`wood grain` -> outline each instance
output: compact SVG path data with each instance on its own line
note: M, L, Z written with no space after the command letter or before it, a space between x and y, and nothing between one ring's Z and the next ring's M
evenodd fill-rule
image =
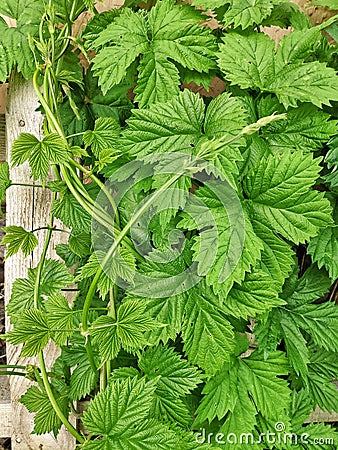
M31 435L33 428L33 417L18 400L31 384L31 382L22 377L11 376L10 385L12 408L12 450L27 450L31 449L56 450L70 450L75 448L75 441L66 430L62 428L57 440L50 434L39 436ZM37 112L38 104L31 82L24 81L20 75L15 74L10 81L10 86L6 119L7 143L7 156L9 161L13 142L21 132L29 132L41 138L43 118L41 113ZM50 191L37 188L13 186L7 190L7 210L6 221L7 225L18 225L30 230L46 225L50 214L51 200ZM46 232L41 230L37 235L39 241L39 245L31 257L24 258L21 252L9 259L5 266L5 303L7 304L10 298L12 284L17 277L26 277L28 268L36 266L40 256ZM30 358L20 359L20 347L7 344L7 364L28 364L36 364L36 358ZM13 182L31 183L30 168L26 165L11 169L11 178ZM54 345L48 345L45 351L46 363L48 370L59 353ZM47 257L54 257L55 239L51 246L51 251ZM60 243L64 233L57 233L56 238ZM7 331L11 327L8 316L6 320Z

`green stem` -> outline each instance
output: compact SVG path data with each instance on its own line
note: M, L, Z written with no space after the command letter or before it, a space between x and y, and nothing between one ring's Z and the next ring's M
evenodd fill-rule
M26 366L18 365L12 365L0 364L0 369L4 369L8 368L19 369L26 370Z
M1 375L5 376L8 375L10 376L14 375L19 376L26 377L26 373L13 371L0 371L0 377Z
M78 132L80 133L76 133L66 136L66 139L69 139L75 137L80 136L85 134L85 132Z
M52 405L54 410L61 421L72 435L82 444L85 440L77 431L71 424L65 416L60 408L60 407L56 400L49 381L44 359L42 351L38 355L41 373L41 374L45 389L49 400Z
M102 262L90 286L85 299L82 316L82 326L83 334L88 337L88 314L91 304L93 298L96 291L96 286L103 271L103 270L107 263L112 257L120 244L130 229L139 219L153 202L157 198L169 187L183 175L180 173L175 175L171 178L159 189L147 200L134 216L130 219L126 225L117 237Z

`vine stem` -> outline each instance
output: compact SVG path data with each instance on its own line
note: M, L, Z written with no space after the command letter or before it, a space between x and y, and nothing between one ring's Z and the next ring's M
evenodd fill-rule
M95 275L90 286L85 299L82 315L82 334L87 337L87 342L90 342L89 337L88 315L93 297L96 291L96 287L100 277L107 263L112 257L125 236L133 225L135 224L148 208L161 194L183 175L183 173L178 173L172 177L146 201L138 211L128 222L120 233L107 253ZM89 352L87 352L89 358L92 357L90 346L88 348Z

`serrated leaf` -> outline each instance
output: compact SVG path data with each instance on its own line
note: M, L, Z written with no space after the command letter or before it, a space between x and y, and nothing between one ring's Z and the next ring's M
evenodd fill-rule
M327 227L321 230L319 234L311 239L308 247L307 251L311 256L313 261L317 263L319 268L325 267L329 274L333 283L338 277L338 262L337 258L338 250L338 225Z
M86 148L90 146L92 151L97 158L100 154L100 151L110 148L114 148L116 144L117 139L120 133L120 125L112 118L108 118L102 117L97 119L95 123L94 130L89 130L85 131L83 138L84 143Z
M114 359L122 346L126 350L131 352L141 348L147 343L144 336L144 332L157 328L160 324L156 323L148 314L145 314L145 305L139 302L128 300L120 306L118 310L116 319L109 316L101 316L93 322L90 332L93 344L98 344L102 363L110 359Z
M234 347L234 336L231 324L227 319L217 297L204 285L204 289L192 288L187 294L188 297L185 305L184 316L184 322L182 332L182 336L184 344L183 348L191 363L199 365L207 374L212 375L229 359Z
M169 100L174 96L179 93L179 76L178 69L168 60L166 55L159 52L154 52L148 51L141 60L139 67L139 73L138 84L134 91L136 93L135 100L139 104L139 108L142 108L154 103L165 102Z
M256 24L260 24L267 17L268 17L272 10L274 5L274 2L270 0L254 0L253 2L248 0L243 1L241 0L229 0L230 6L225 13L223 17L222 21L226 27L231 25L235 28L240 27L243 29L245 29Z
M288 374L287 360L282 352L271 353L267 359L263 359L261 354L256 351L247 358L243 359L233 359L230 364L226 365L212 378L207 382L203 391L204 397L197 411L198 423L202 423L206 418L210 423L216 416L220 419L230 412L229 420L234 422L232 433L250 432L255 422L256 406L261 414L269 418L274 417L278 420L278 415L288 406L290 391L285 380L277 377ZM251 418L247 424L240 419L244 411L249 410Z
M7 162L5 162L0 164L0 202L2 203L6 196L6 192L7 188L11 185L9 166Z
M44 180L47 176L49 171L50 163L60 163L68 161L68 155L65 142L56 134L50 134L40 141L34 136L28 133L21 133L19 137L15 140L12 148L11 159L13 166L17 166L22 164L27 160L28 160L35 180L39 179Z
M261 254L261 259L260 264L261 268L273 278L278 292L281 290L285 280L290 272L294 262L293 255L294 253L290 245L275 234L265 224L254 221L252 223L255 233L261 240L263 244L263 248Z
M201 381L198 371L185 360L172 348L164 347L160 344L159 346L145 350L142 354L138 364L140 368L149 379L151 379L159 377L157 384L157 389L164 391L173 396L177 397L188 394L197 387L197 386Z
M33 386L32 385L20 399L19 402L25 405L29 412L33 412L36 413L34 417L34 428L33 432L39 435L47 433L52 431L56 435L61 427L62 423L59 417L50 403L47 393L39 387ZM54 392L55 399L59 407L65 416L67 417L69 412L68 399L60 395L56 392Z
M288 111L286 120L278 121L268 125L262 129L262 135L269 144L272 150L284 151L285 148L307 150L315 150L321 148L332 136L336 134L337 126L337 121L330 120L330 115L319 110L314 106L310 104L305 104ZM259 109L260 117L265 116L279 110L280 106L278 101L272 103L267 109L262 99Z
M35 235L31 232L26 231L25 229L19 226L10 226L2 228L6 234L0 243L1 246L7 244L6 256L7 258L14 255L21 249L26 258L34 249L38 244L38 240Z
M94 371L90 365L86 355L84 355L83 361L80 362L71 374L70 383L69 396L72 401L80 400L82 398L91 393L91 392L96 386L98 381L99 375L99 371Z
M328 222L331 222L329 202L325 199L323 194L311 189L317 177L320 170L317 159L313 159L312 155L305 155L300 151L292 152L287 151L282 155L272 155L264 159L259 166L250 172L244 181L244 189L250 200L249 204L252 211L253 220L270 226L272 230L278 233L295 243L303 242L316 234L320 228L326 226Z
M223 43L220 47L220 51L218 63L220 68L225 74L227 79L233 83L239 85L242 89L257 88L264 89L274 74L274 41L264 34L260 33L254 33L247 35L241 35L233 32L229 32L223 38ZM230 53L229 48L232 49Z
M103 446L106 442L107 448L133 448L137 450L167 449L169 445L175 446L176 440L174 433L170 431L165 425L153 420L148 419L150 410L154 396L154 392L156 387L156 380L146 382L144 378L140 379L136 377L113 381L104 391L100 392L90 404L88 410L84 413L83 420L84 425L92 434L103 436L103 441L100 439L100 447L88 445L84 448L104 448Z
M73 282L73 278L65 265L56 260L46 259L43 266L41 276L39 288L39 301L41 301L43 296L53 296ZM7 306L7 312L13 318L17 316L19 317L22 312L33 307L34 301L34 294L35 282L37 274L37 268L32 269L28 268L28 278L17 278L13 284L11 299Z
M254 32L244 35L233 32L229 32L223 38L224 44L220 46L220 50L218 63L226 78L243 89L251 88L275 93L282 104L286 107L291 106L296 107L298 101L310 102L319 107L323 104L330 105L330 101L338 100L338 81L334 69L327 67L325 63L316 61L304 62L306 47L303 42L299 48L294 46L294 37L287 38L281 43L279 52L275 56L274 41L264 34ZM304 37L308 40L308 34Z
M307 342L303 335L297 326L292 320L288 319L282 319L280 323L285 343L287 355L291 366L292 366L296 373L304 378L308 375L308 368L307 366L309 362L309 354L307 346Z
M37 355L47 344L50 338L50 331L46 315L38 309L30 309L21 313L13 331L9 331L6 336L6 339L13 344L17 345L20 344L24 344L23 348L21 352L21 357Z
M275 307L282 305L286 302L278 298L275 282L270 276L262 271L255 270L251 273L247 274L244 280L241 284L235 284L230 291L223 303L225 311L235 317L240 317L247 318L248 316L253 317L268 311Z
M61 195L59 199L58 199L53 202L52 211L54 217L59 219L69 228L77 232L90 232L92 222L91 217L87 211L85 211L75 198L70 192L67 191Z
M176 61L184 67L202 72L215 68L214 53L216 49L215 40L209 30L196 25L201 19L201 15L188 5L177 5L171 0L161 0L147 14L143 11L134 12L126 8L100 35L94 42L93 46L100 50L94 60L94 74L98 76L104 93L117 84L126 76L127 69L138 56L142 53L142 59L139 66L139 76L136 99L140 106L146 106L152 103L169 100L174 92L178 93L179 81L178 71L172 61Z
M286 66L276 74L268 88L270 90L276 94L279 100L286 107L291 106L296 108L298 101L305 102L310 102L319 107L323 105L331 105L330 101L338 101L338 82L335 70L318 61L314 61L309 63L296 63Z
M68 301L65 297L60 294L49 297L44 304L46 311L48 315L48 322L52 335L53 340L59 345L65 345L69 337L73 334L75 326L74 313L72 309L69 305Z

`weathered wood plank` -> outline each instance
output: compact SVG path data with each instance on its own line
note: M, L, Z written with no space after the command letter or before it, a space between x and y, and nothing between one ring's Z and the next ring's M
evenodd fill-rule
M33 429L33 417L18 400L32 383L22 377L11 376L10 381L12 408L12 450L26 449L61 450L72 450L75 446L74 440L63 427L57 440L50 434L39 436L29 434ZM41 136L43 119L41 114L36 111L38 103L31 83L24 81L20 75L16 74L11 78L6 119L7 143L7 156L9 161L13 142L21 132L29 132L37 136ZM51 202L50 191L41 189L17 186L11 186L7 193L7 224L19 225L29 230L45 225L49 217ZM31 257L24 258L21 252L10 259L5 266L5 299L6 305L10 298L12 284L16 278L26 276L28 267L33 267L38 263L46 231L41 231L38 236L40 244ZM7 343L7 364L15 364L20 360L21 364L36 364L36 358L20 359L20 348ZM29 166L25 165L10 170L12 182L31 183ZM48 370L59 353L53 345L49 345L45 350L46 364ZM56 241L51 246L51 251L47 257L54 257L53 249ZM10 329L9 318L6 318L6 328ZM61 237L59 232L57 239Z
M10 401L8 401L0 400L0 438L6 438L10 436L11 436L12 428L12 406Z

